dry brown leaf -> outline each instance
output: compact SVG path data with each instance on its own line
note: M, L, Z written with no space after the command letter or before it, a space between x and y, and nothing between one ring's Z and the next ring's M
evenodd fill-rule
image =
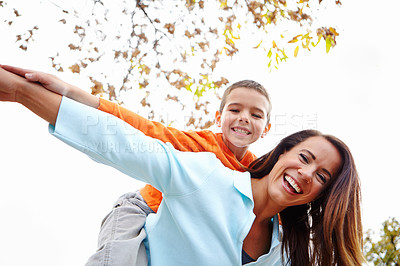
M170 34L174 34L175 29L175 25L171 23L168 23L164 25L164 28L166 28Z
M95 80L91 77L89 77L92 82L95 85L91 87L92 92L91 93L92 95L96 95L104 93L103 84L100 82L96 80Z
M72 73L80 73L80 66L77 64L75 64L69 67L69 69L70 69Z

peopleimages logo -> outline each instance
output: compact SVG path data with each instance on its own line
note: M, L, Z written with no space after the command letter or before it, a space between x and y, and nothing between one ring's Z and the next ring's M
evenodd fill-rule
M286 136L294 132L306 129L318 129L318 118L317 113L297 113L283 112L285 113L272 114L270 119L271 129L268 134L279 136ZM103 129L103 134L108 135L114 135L118 134L131 135L137 134L137 130L130 125L110 115L106 119L100 122L98 116L87 116L85 122L82 126L82 133L87 134L90 129L100 124ZM202 129L185 125L182 121L186 122L190 118L194 117L182 116L180 120L178 116L176 120L164 120L163 122L168 121L167 124L162 123L165 127L171 126L179 130L186 131L192 130L199 131ZM141 132L151 132L153 137L158 138L155 134L152 122L149 122L149 124L141 125ZM169 134L173 135L176 132L167 130L158 132L164 136ZM216 133L221 131L219 128L214 125L207 129ZM196 118L200 121L206 119ZM209 116L206 118L211 121ZM143 127L147 125L147 129Z
M150 142L133 142L129 141L117 142L111 140L109 141L104 141L100 142L95 140L86 143L86 147L90 147L97 152L102 153L132 153L136 154L143 153L152 153L150 154L160 153L162 154L169 151L172 147L168 144L164 145L163 143L161 146L160 142L148 141Z
M86 139L85 148L93 150L102 153L110 153L108 152L118 153L122 152L127 153L133 152L134 153L164 153L171 148L170 144L164 145L164 142L161 146L161 141L155 141L130 125L110 115L104 118L97 116L88 115L83 123L82 121L81 133L86 135L90 134L90 138ZM152 130L150 126L148 130ZM138 142L137 138L141 138Z
M103 118L100 122L99 116L86 115L86 120L82 124L82 134L88 135L89 130L94 129L98 130L99 128L103 129L100 131L105 135L118 135L116 134L133 135L138 133L137 130L127 123L109 114L104 120Z
M308 129L317 129L318 124L317 113L281 113L279 114L275 114L271 116L271 129L269 134L285 136L293 132Z

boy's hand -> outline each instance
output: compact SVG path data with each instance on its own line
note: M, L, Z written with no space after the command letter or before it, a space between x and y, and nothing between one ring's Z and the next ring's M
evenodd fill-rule
M37 71L20 68L12 66L4 65L0 65L4 69L8 71L23 77L32 82L37 82L47 89L56 93L67 97L71 94L72 86L53 75Z
M36 114L53 125L55 125L62 97L59 95L50 91L35 83L30 82L24 78L18 75L4 69L0 65L0 101L18 102L29 109Z
M0 73L0 74L4 74L8 73L5 70L9 71L9 75L19 79L18 75L31 82L38 83L48 90L56 93L60 95L65 96L83 104L96 108L100 107L100 99L97 97L88 93L81 89L65 82L53 75L37 71L30 70L6 65L0 65L0 69L6 73ZM5 95L1 95L2 99L6 97Z

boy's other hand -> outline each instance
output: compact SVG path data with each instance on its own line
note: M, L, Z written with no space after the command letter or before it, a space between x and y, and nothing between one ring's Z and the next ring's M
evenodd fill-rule
M68 97L72 89L72 85L65 82L53 75L42 72L26 69L21 68L7 65L0 65L4 69L15 74L25 78L29 81L34 82L40 83L44 87L49 90L61 95Z

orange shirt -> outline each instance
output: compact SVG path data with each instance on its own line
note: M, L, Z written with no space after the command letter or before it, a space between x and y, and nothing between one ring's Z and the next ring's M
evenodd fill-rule
M167 127L157 122L151 121L142 117L137 114L122 107L115 103L100 98L100 105L98 109L113 115L121 119L141 131L148 136L158 139L164 142L170 142L177 150L195 152L213 152L221 162L226 166L234 170L243 171L242 165L247 167L253 160L257 157L248 150L240 162L239 162L234 155L223 142L221 133L214 133L208 130L196 131L181 131L171 127ZM162 199L162 193L150 185L146 184L140 191L140 193L148 205L153 211L157 212L157 211Z

